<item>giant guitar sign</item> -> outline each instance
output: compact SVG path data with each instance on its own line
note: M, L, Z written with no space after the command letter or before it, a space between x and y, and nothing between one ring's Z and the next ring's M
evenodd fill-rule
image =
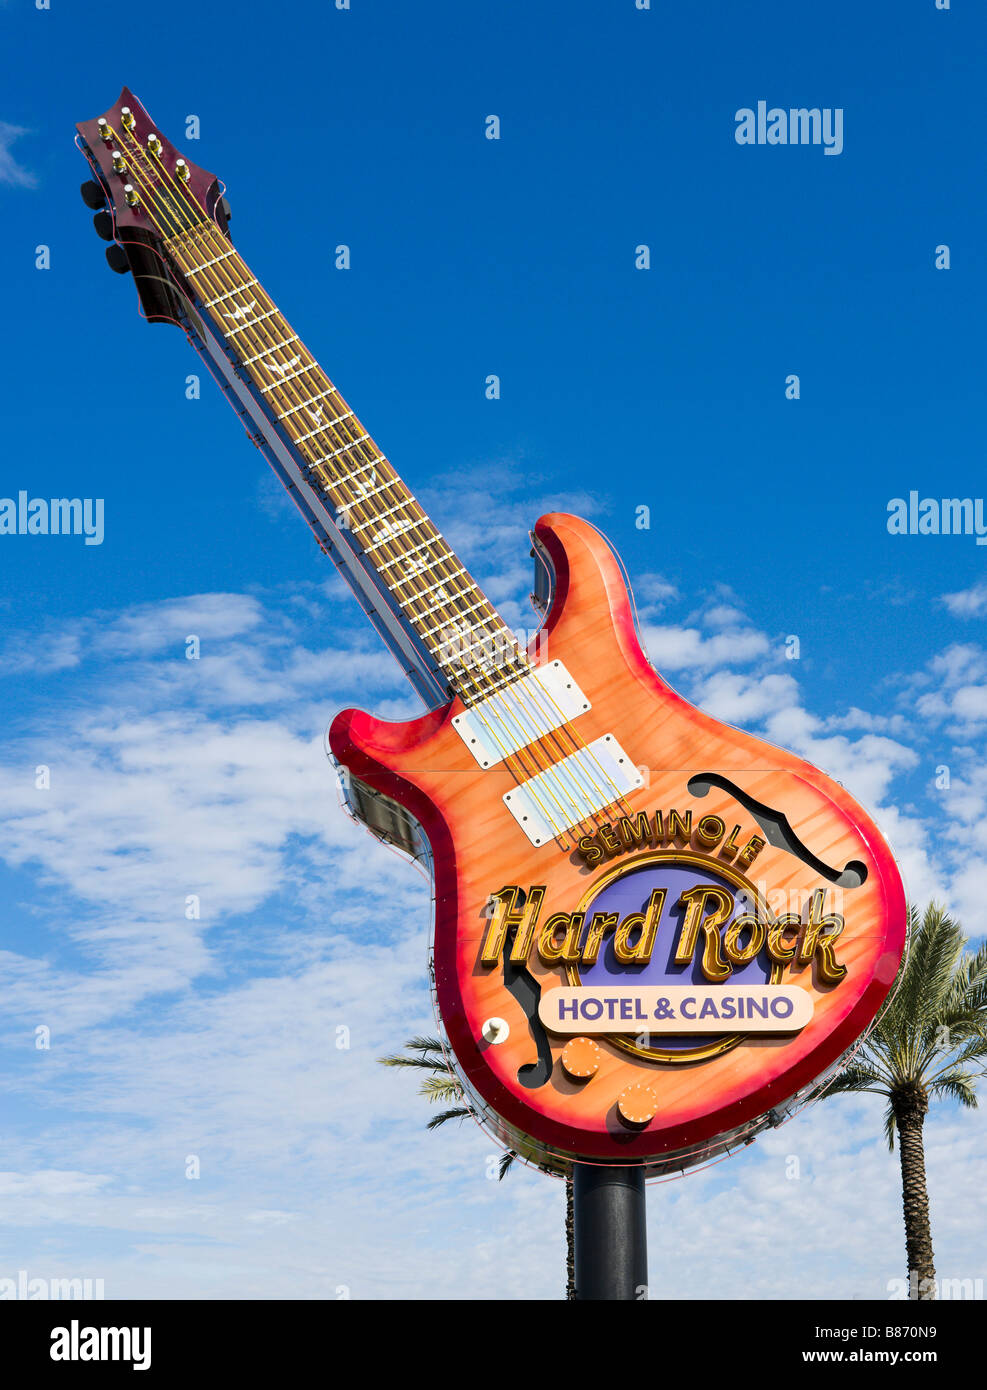
M716 721L672 692L642 651L619 562L599 531L576 517L554 513L539 520L531 537L544 624L538 642L523 649L230 242L227 206L216 178L182 158L126 88L114 108L77 129L95 178L83 188L115 269L132 271L146 317L182 326L429 709L421 718L395 724L351 708L335 717L328 738L353 811L378 835L430 864L434 880L433 984L453 1061L477 1115L499 1138L553 1168L577 1159L667 1170L699 1161L780 1118L868 1027L895 978L904 945L905 911L899 871L877 828L841 785L799 758Z

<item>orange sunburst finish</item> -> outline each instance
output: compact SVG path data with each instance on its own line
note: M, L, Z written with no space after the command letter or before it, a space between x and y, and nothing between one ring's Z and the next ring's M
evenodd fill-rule
M387 723L355 709L340 713L329 732L334 756L356 776L405 807L422 825L433 849L435 881L434 954L438 1003L456 1058L468 1085L501 1121L505 1137L529 1136L549 1162L569 1155L599 1162L648 1161L709 1143L782 1103L825 1071L868 1026L894 980L904 945L905 901L895 861L873 822L838 783L797 757L717 721L676 695L652 669L638 643L627 592L614 555L598 531L576 518L558 513L541 519L535 534L554 564L556 593L544 627L548 656L564 663L593 706L572 724L583 743L612 732L636 765L648 769L648 784L626 796L633 813L671 808L758 829L730 792L714 787L699 798L687 786L696 774L720 773L755 800L782 811L799 838L817 859L836 869L857 860L867 868L865 881L845 893L839 958L849 972L838 985L823 984L814 965L785 969L784 980L812 993L813 1020L797 1035L748 1037L722 1054L695 1062L661 1062L635 1056L599 1035L599 1067L588 1081L569 1078L559 1060L567 1037L548 1034L553 1065L546 1083L529 1090L518 1079L519 1069L537 1058L531 1021L505 983L503 963L485 967L479 960L490 896L507 885L545 885L544 913L573 910L614 862L587 865L554 842L534 848L500 800L517 784L504 764L483 771L450 724L460 701L407 723ZM800 905L828 882L791 851L767 843L748 874ZM645 1081L658 1102L654 1118L644 1125L627 1124L616 1103L628 1086ZM528 968L544 992L569 983L562 966L548 967L532 951ZM510 1036L500 1044L485 1042L481 1028L490 1017L507 1021ZM683 848L703 856L714 871L723 861L694 843ZM632 850L622 860L629 868L641 855Z

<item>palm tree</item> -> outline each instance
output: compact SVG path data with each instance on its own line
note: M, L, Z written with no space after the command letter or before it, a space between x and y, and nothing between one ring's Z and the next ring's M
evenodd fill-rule
M438 1102L452 1103L429 1120L426 1129L433 1130L453 1119L462 1120L473 1113L466 1104L462 1086L447 1065L440 1040L433 1038L418 1036L405 1043L405 1051L413 1055L398 1054L378 1059L383 1065L423 1069L433 1073L423 1079L418 1091L433 1103ZM566 1194L567 1300L575 1300L573 1200L572 1172L565 1176ZM500 1157L498 1168L498 1180L502 1181L519 1155L517 1151L507 1150Z
M964 951L966 940L958 924L938 904L930 904L920 921L913 906L908 910L908 951L899 972L895 987L860 1049L845 1070L819 1090L824 1097L849 1092L877 1093L886 1099L885 1134L891 1150L898 1131L910 1298L935 1299L936 1285L925 1168L923 1129L930 1099L953 1098L965 1107L977 1107L976 1081L985 1074L987 1055L987 943L974 953Z

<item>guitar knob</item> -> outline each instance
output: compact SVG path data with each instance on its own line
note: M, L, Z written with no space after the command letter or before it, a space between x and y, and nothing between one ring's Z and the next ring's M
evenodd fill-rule
M629 1085L619 1096L617 1102L617 1110L622 1121L629 1126L643 1126L653 1119L658 1107L658 1097L651 1085L647 1082L640 1082Z
M105 254L109 267L118 274L127 274L130 269L129 261L123 249L116 243L108 247Z
M99 212L94 216L93 221L94 228L98 236L105 241L109 242L114 240L114 234L112 218L108 212L104 210Z
M577 1081L587 1081L593 1077L599 1069L603 1056L602 1050L592 1039L585 1037L569 1039L562 1051L561 1060L564 1071L569 1079Z
M101 185L94 180L88 180L80 185L80 195L87 207L97 211L103 209L106 204L106 198Z

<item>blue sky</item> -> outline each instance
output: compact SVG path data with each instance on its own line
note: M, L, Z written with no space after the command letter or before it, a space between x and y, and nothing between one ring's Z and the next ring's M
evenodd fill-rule
M717 715L794 748L847 783L890 834L915 901L946 900L974 938L986 930L987 551L968 536L889 536L889 498L984 495L983 305L987 302L980 96L986 17L967 4L759 5L508 4L493 6L295 3L276 25L266 7L217 3L178 20L10 0L1 6L0 185L8 382L2 494L105 498L105 540L0 536L5 720L0 756L0 882L6 907L0 973L5 1121L0 1138L0 1272L104 1276L108 1293L168 1296L556 1296L561 1255L561 1187L536 1173L489 1181L490 1142L471 1128L424 1135L425 1102L373 1059L431 1023L424 977L428 895L420 879L343 818L321 747L325 725L346 703L410 715L416 703L211 383L187 401L186 376L201 369L178 331L140 322L130 280L110 274L77 191L87 166L72 144L75 123L106 110L126 81L177 144L190 113L202 124L186 155L226 181L238 248L513 624L532 626L527 530L542 510L583 512L612 538L634 579L651 658L671 683ZM651 1192L652 1266L669 1296L881 1296L904 1264L896 1170L869 1100L842 1099L806 1114L724 1165ZM928 1126L937 1267L944 1276L981 1278L985 1200L973 1161L984 1123L942 1106ZM844 109L844 150L736 144L735 111L766 103ZM389 922L384 942L366 943L369 919ZM187 633L201 636L202 660L184 660ZM351 246L352 270L333 268L337 244ZM501 117L502 139L483 138L489 113ZM34 788L37 765L51 767L51 790ZM501 377L501 400L484 398L488 374Z

